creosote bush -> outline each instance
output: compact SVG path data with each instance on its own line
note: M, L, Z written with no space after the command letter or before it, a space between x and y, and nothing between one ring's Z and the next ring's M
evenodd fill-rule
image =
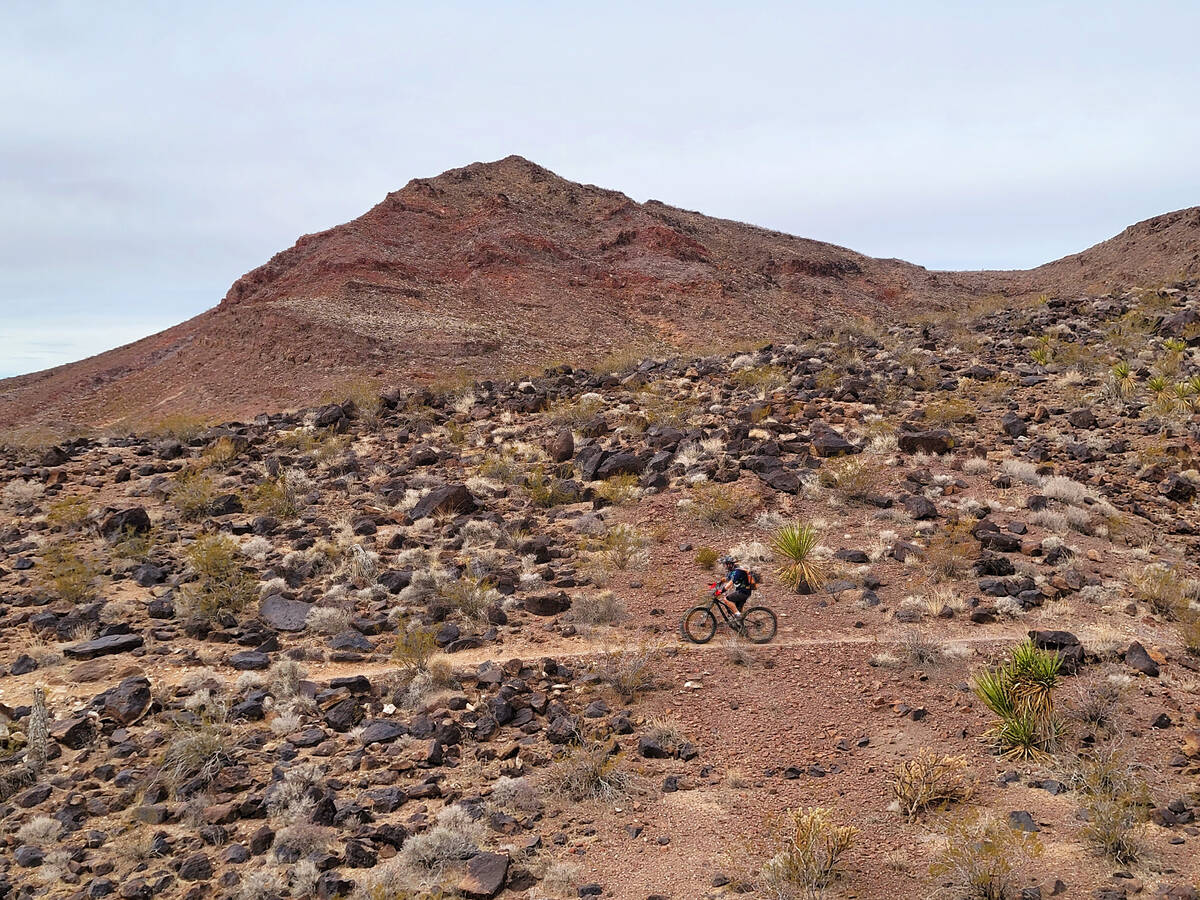
M402 668L416 672L427 671L430 660L438 650L433 629L418 625L410 626L402 622L397 636L392 657Z
M620 768L620 751L611 743L590 741L575 746L553 764L547 778L547 786L553 795L564 797L576 802L591 800L610 802L620 799L628 793L631 783L629 776Z
M204 618L210 618L222 612L239 613L255 598L257 588L256 580L242 568L243 560L236 541L225 533L199 536L187 551L187 559L196 575L196 580L184 586L182 596L186 611L192 615Z
M171 499L185 521L197 521L207 515L211 505L217 494L216 481L206 472L199 469L186 468L174 475Z
M722 484L711 482L703 482L692 489L690 497L692 504L689 508L697 518L704 522L711 524L742 522L749 520L758 510L758 498L746 489L733 484Z
M43 587L51 591L64 600L74 604L83 603L94 599L97 593L101 571L80 543L61 539L42 550L38 578Z
M882 468L878 461L866 455L852 455L825 460L818 472L819 483L847 501L862 501L876 492L882 477Z
M838 875L844 854L854 845L858 832L856 828L835 823L829 810L818 807L788 810L784 835L778 852L764 864L761 874L761 885L768 896L785 900L796 898L819 898Z
M1015 895L1015 885L1023 879L1025 865L1043 852L1040 843L1034 835L1015 829L991 816L978 814L953 821L945 829L943 847L929 870L931 874L948 882L960 891L961 895L972 900L1011 900Z
M966 800L971 795L971 789L966 779L967 763L965 757L940 754L929 748L922 748L916 756L897 765L887 779L888 788L900 811L909 821L913 821L921 812Z

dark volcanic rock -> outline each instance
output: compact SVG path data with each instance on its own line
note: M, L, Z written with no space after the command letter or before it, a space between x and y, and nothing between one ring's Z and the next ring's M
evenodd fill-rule
M278 594L274 594L269 596L261 602L259 616L262 621L274 629L281 631L298 632L304 629L311 604L300 601L288 599Z
M918 453L943 454L948 452L956 445L948 429L937 429L925 431L901 431L897 436L897 445L901 452L908 453Z
M410 512L410 518L414 521L442 512L458 515L471 513L477 509L476 501L470 491L463 484L447 484L432 490L415 505Z
M66 648L63 653L69 658L84 660L106 655L127 652L141 647L144 643L143 636L134 634L113 634L79 643Z

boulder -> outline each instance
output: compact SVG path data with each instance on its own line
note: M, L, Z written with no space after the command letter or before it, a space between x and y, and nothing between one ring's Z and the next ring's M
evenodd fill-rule
M389 743L398 739L406 734L406 730L401 724L388 720L378 719L368 722L360 734L361 743L365 746L377 743Z
M522 605L526 610L535 615L548 617L558 615L569 609L571 605L571 601L568 595L562 591L552 593L541 594L528 596L522 599Z
M477 508L476 500L464 484L447 484L432 490L415 505L410 512L410 518L414 521L439 513L446 513L456 515L473 513Z
M913 519L922 520L936 518L938 514L935 504L923 495L909 495L902 501L906 510Z
M574 439L570 428L564 427L546 442L545 449L547 454L554 463L562 463L571 459L575 452Z
M605 457L596 470L595 479L602 480L619 475L640 475L645 467L646 459L630 452L618 452Z
M1006 413L1002 416L1000 421L1003 431L1010 437L1015 438L1023 436L1028 432L1028 424L1017 414L1011 411Z
M306 621L312 604L286 598L278 594L271 594L260 603L259 618L270 627L280 631L297 632L304 630Z
M69 658L86 660L101 656L130 651L142 647L144 643L143 636L135 634L112 634L76 644L66 648L63 653Z
M1190 503L1195 497L1197 493L1197 486L1187 478L1177 473L1173 473L1159 485L1159 494L1173 501L1180 503Z
M139 534L151 531L152 525L149 515L143 507L133 507L125 510L114 511L105 516L100 525L100 532L108 541L115 541L124 533L128 531Z
M1030 630L1028 635L1036 647L1043 650L1056 652L1062 661L1062 670L1069 674L1075 673L1084 662L1085 656L1085 651L1079 639L1071 632L1060 630Z
M1159 665L1149 654L1140 642L1134 641L1127 650L1124 657L1126 664L1135 670L1150 677L1158 677L1160 673Z
M839 433L828 425L818 429L813 429L811 442L814 454L826 458L859 453L861 449L848 441Z
M509 857L506 853L480 852L467 861L466 870L458 884L458 891L469 900L489 900L503 888L509 865Z
M901 431L897 436L897 446L900 451L906 453L916 453L945 454L955 447L955 442L950 432L944 428L924 431Z
M125 679L116 686L102 694L104 714L122 725L127 726L139 720L151 706L151 683L147 677L136 676Z

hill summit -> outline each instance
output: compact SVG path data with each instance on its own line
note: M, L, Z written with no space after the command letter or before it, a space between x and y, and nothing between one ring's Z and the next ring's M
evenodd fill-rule
M1185 210L1141 223L1091 250L1028 272L936 273L903 261L872 258L844 248L668 206L656 201L637 203L620 192L574 183L516 155L413 180L354 221L308 236L237 280L217 307L171 329L87 360L0 382L0 424L61 420L88 424L143 423L179 411L230 418L312 401L328 390L362 377L406 383L537 368L551 362L589 363L615 353L703 352L747 341L790 340L810 332L817 322L865 316L886 319L991 293L1067 292L1164 278L1195 262L1200 242L1200 209Z

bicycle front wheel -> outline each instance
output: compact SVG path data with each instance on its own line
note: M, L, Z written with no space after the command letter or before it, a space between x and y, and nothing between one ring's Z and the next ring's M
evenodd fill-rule
M701 644L708 642L714 636L717 626L717 621L715 616L709 608L702 606L690 608L685 614L681 622L681 631L684 638L694 643Z
M745 611L743 618L743 629L748 640L756 644L763 644L769 642L775 635L777 631L777 617L773 611L765 607L753 607Z

